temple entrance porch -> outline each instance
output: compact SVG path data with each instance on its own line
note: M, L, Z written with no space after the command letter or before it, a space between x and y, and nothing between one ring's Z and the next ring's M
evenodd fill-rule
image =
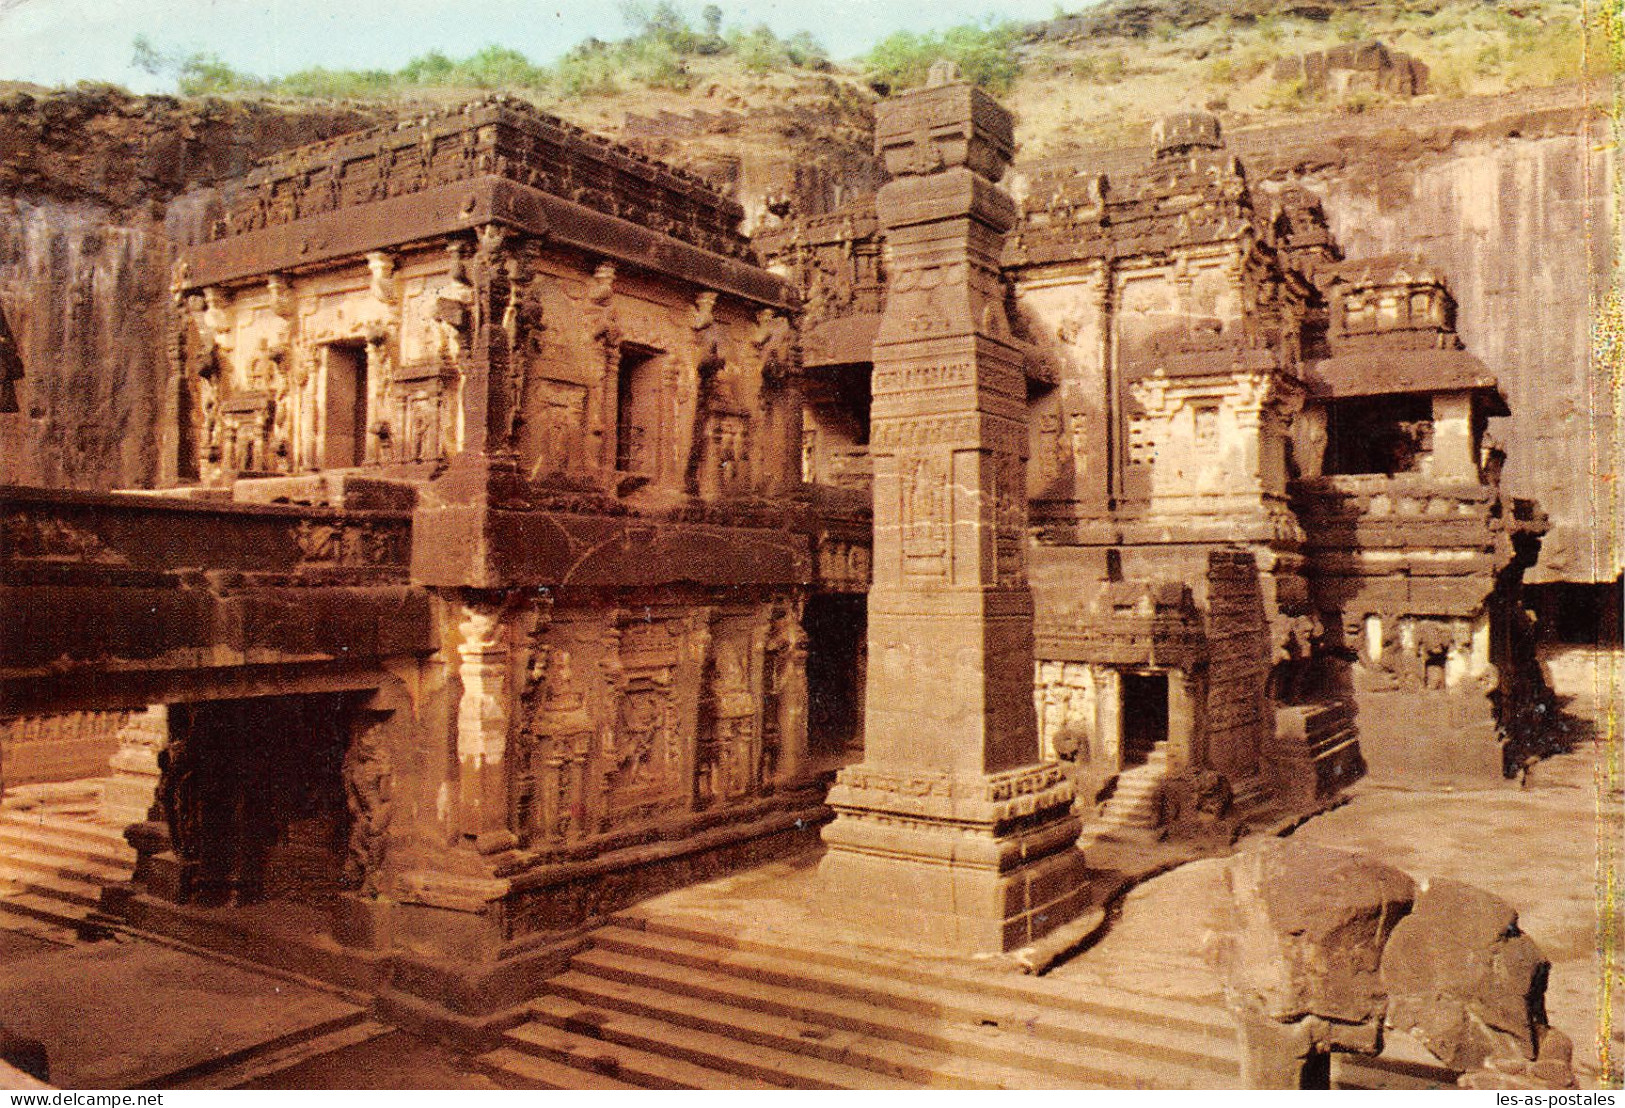
M353 718L353 698L340 693L207 702L176 706L170 713L171 736L158 801L178 856L196 868L191 895L199 904L251 903L272 897L321 905L337 894L342 884L350 818L345 804L343 766Z

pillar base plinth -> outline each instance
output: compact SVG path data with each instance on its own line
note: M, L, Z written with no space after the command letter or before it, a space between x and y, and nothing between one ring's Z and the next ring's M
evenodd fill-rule
M859 765L842 772L828 800L838 815L822 834L829 849L819 868L826 912L901 947L954 954L999 953L1027 945L1082 913L1090 904L1090 886L1082 853L1075 847L1081 823L1071 811L1072 786L1063 769L1045 764L982 777L900 772Z

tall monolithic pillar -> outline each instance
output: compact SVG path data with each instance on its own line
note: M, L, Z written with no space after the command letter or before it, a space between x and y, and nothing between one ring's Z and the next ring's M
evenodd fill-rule
M1003 237L1017 219L1014 203L998 184L1012 153L1010 114L941 63L927 86L879 105L876 144L894 178L877 196L890 254L888 298L874 350L871 454L874 464L874 576L870 595L865 761L842 772L828 799L838 816L823 834L829 849L821 867L831 909L912 945L963 952L1010 950L1073 917L1088 901L1071 784L1059 764L1041 764L1032 696L1032 600L1025 572L1026 383L1023 351L1008 329L999 261Z

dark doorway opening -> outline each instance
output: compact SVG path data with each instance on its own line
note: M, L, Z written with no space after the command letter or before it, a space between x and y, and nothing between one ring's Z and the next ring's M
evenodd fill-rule
M1129 674L1122 675L1122 763L1124 768L1144 764L1158 744L1168 739L1168 682L1166 674Z
M1392 474L1417 471L1423 457L1431 452L1433 428L1431 400L1428 396L1399 395L1387 396L1342 398L1327 403L1327 446L1324 468L1326 474Z
M659 437L661 399L658 376L657 351L628 344L622 346L618 364L616 406L615 467L619 472L649 477L655 475Z
M849 750L861 750L863 739L864 666L867 643L867 621L866 598L860 595L830 594L810 596L804 609L804 626L808 641L807 670L809 751L815 758L833 756Z
M367 359L365 343L360 342L339 342L325 346L325 384L323 466L327 468L351 467L363 464L367 434Z
M202 903L248 903L271 897L323 907L339 892L350 825L344 790L343 763L354 719L354 698L343 693L243 699L174 706L171 710L170 782L163 800L177 850L196 863L196 896Z
M1622 642L1621 627L1625 603L1621 577L1611 582L1595 583L1558 582L1536 585L1525 585L1523 591L1524 604L1536 614L1538 630L1544 643L1619 648Z

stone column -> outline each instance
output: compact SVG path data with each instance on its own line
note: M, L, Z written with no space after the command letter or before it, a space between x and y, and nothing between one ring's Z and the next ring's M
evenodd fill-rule
M168 744L169 734L168 706L159 703L131 716L117 733L118 748L108 761L112 775L105 781L100 813L101 821L117 826L124 826L145 821L154 802L160 774L157 754Z
M1442 393L1432 396L1433 437L1431 455L1427 462L1429 475L1437 480L1476 483L1480 480L1474 440L1473 396L1469 393Z
M799 600L793 604L782 618L780 632L784 637L778 682L778 725L780 746L777 776L781 782L797 782L806 769L809 757L808 720L809 692L807 678L808 639L802 623L803 601Z
M510 715L509 706L511 651L504 635L503 610L501 602L480 598L462 606L459 678L462 689L457 712L457 743L463 835L476 841L482 849L501 849L511 835L507 827L507 787L505 759Z
M1167 672L1168 698L1168 759L1170 772L1175 773L1202 768L1203 757L1199 747L1197 698L1193 694L1191 678L1187 671L1175 669Z
M1074 915L1087 899L1070 776L1060 764L1041 764L1033 705L1032 600L1025 573L1026 384L1023 352L1009 331L998 264L1004 235L1017 218L1014 203L997 185L1012 151L1010 114L942 62L928 86L879 105L876 144L894 178L876 198L891 257L891 285L874 352L871 454L874 460L874 583L869 595L869 675L865 762L842 771L828 799L838 818L823 832L830 849L820 868L833 908L860 919L866 931L942 951L1000 951L1026 944Z

